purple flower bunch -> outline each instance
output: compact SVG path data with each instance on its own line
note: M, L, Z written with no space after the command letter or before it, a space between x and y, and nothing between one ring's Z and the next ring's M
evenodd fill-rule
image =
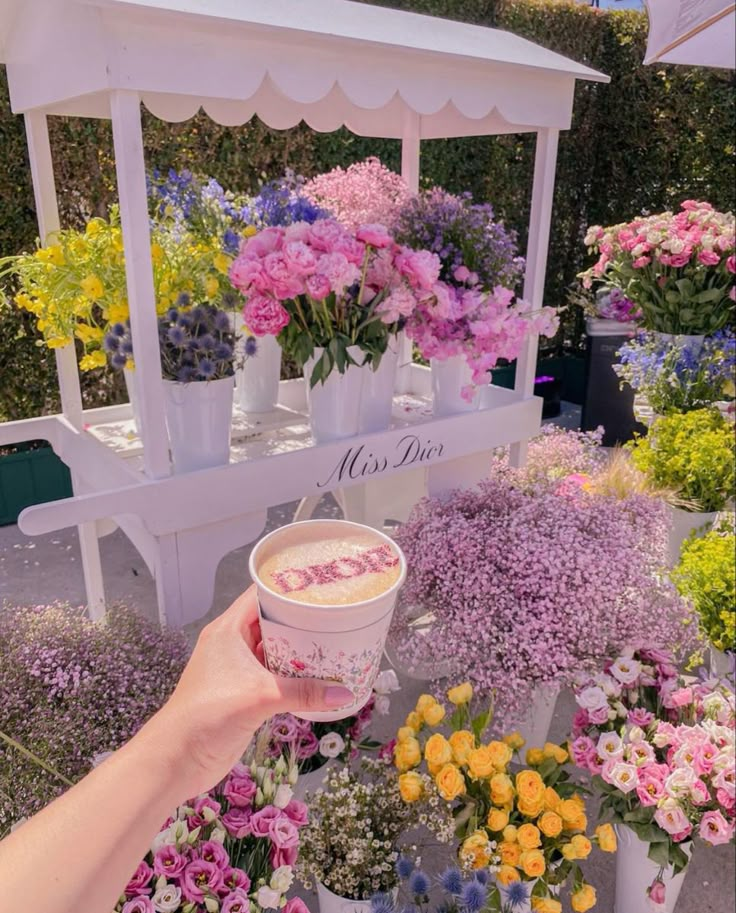
M468 679L482 696L495 695L495 724L502 729L521 716L535 686L544 683L570 683L581 671L597 669L628 642L643 642L669 648L686 641L688 610L661 570L666 566L669 519L666 504L647 496L612 497L594 494L578 484L552 490L525 491L495 477L471 491L457 491L448 499L426 499L418 504L396 538L406 555L409 571L391 633L398 652L410 668L427 663L449 665L453 673ZM418 609L435 617L430 634L414 635L412 621Z
M516 233L506 228L502 222L495 219L493 207L489 204L473 203L471 194L455 195L436 187L412 196L406 203L398 215L394 229L398 242L417 249L426 249L438 255L442 264L440 278L451 285L457 283L456 272L464 269L470 276L469 285L488 291L499 285L514 289L524 268L524 260L518 254Z
M294 880L292 869L298 857L301 830L309 823L307 805L293 798L291 784L296 781L296 768L280 757L261 764L254 761L248 766L239 762L217 787L179 807L174 815L165 822L147 854L131 877L114 913L249 913L269 909L282 909L288 913L307 913L305 905L297 897L287 901L285 897Z
M5 604L0 611L0 730L71 782L78 780L90 770L95 754L122 746L161 705L172 691L186 663L188 648L181 634L160 629L126 607L111 608L104 626L89 621L82 609L64 605L17 607ZM37 765L0 738L0 835L15 822L33 814L66 789L66 783Z
M619 289L614 287L603 291L597 295L593 311L595 316L620 322L633 322L641 319L641 312L637 305L631 300Z

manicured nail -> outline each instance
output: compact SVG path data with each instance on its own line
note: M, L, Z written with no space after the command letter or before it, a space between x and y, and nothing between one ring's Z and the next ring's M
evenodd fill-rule
M355 698L353 693L345 687L334 685L326 687L324 696L325 704L330 708L336 709L352 704Z

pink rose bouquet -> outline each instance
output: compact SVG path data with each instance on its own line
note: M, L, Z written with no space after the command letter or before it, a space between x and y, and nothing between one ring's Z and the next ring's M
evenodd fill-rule
M608 227L590 226L584 240L590 251L600 256L592 268L581 274L584 286L589 288L595 283L619 290L641 309L643 326L647 329L671 334L710 334L722 328L733 319L736 296L734 277L736 270L734 214L716 212L708 202L684 201L678 214L667 212Z
M593 775L593 783L603 797L600 813L629 828L650 846L648 856L662 868L649 891L660 895L664 888L663 869L671 865L676 874L689 863L689 844L696 837L713 846L732 841L736 824L736 775L735 734L736 704L732 688L716 681L685 681L680 677L671 654L655 649L627 649L615 660L606 664L602 673L579 683L576 689L577 705L569 751L576 764Z
M352 232L333 219L321 219L311 224L299 221L286 227L268 227L245 241L229 272L231 282L247 298L243 313L247 328L256 336L277 335L283 350L302 368L318 348L321 352L311 376L311 386L326 379L335 368L343 374L351 364L358 364L348 349L357 345L364 354L363 361L376 369L392 335L396 335L414 311L419 301L431 292L438 278L440 265L436 255L399 246L381 224L364 224Z
M294 879L293 870L299 852L300 832L308 823L307 806L292 797L292 787L299 775L295 764L280 757L249 765L237 764L218 786L177 809L154 840L149 852L133 874L115 908L115 913L251 913L282 908L288 913L302 913L297 899L285 900Z

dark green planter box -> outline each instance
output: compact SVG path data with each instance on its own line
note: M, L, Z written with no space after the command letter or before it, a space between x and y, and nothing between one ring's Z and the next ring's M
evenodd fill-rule
M69 497L73 494L70 474L68 469L49 446L34 450L24 450L6 455L0 456L0 525L6 525L15 523L21 511L31 505Z
M571 356L562 356L543 357L538 360L536 372L537 376L552 376L562 381L562 389L561 398L566 401L577 404L582 404L585 397L585 358L581 356ZM511 389L515 383L516 363L514 362L507 366L492 369L493 384Z

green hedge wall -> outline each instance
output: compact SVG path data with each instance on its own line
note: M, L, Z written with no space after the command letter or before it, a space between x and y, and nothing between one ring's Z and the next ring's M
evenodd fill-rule
M692 197L706 199L721 209L735 209L734 128L736 108L733 74L728 71L666 66L642 67L647 31L646 15L633 10L602 11L578 3L535 0L388 0L385 5L495 26L520 35L611 75L611 85L577 84L572 129L561 136L547 282L547 303L561 304L585 259L582 238L586 224L618 222L643 210L658 211ZM145 113L145 140L149 165L187 167L212 174L226 186L252 190L264 176L279 175L287 165L306 176L377 153L390 167L399 168L399 143L358 138L343 130L332 134L317 134L305 127L278 133L255 120L239 129L223 128L201 115L184 124L165 124ZM533 144L531 137L515 136L431 141L423 144L423 179L428 183L439 183L454 191L470 189L478 199L493 201L499 215L518 228L524 245L530 199ZM116 196L109 123L56 118L52 124L52 139L62 215L66 224L78 224L94 213L102 213ZM4 76L0 71L0 147L6 167L0 171L0 253L13 253L33 243L36 231L22 120L10 114ZM0 417L18 417L48 404L49 396L33 394L9 402L0 385ZM574 308L566 313L555 347L558 351L580 347L583 319ZM14 353L1 350L13 345L0 313L0 362L3 376L14 367ZM22 370L37 357L41 374L48 371L48 359L24 346ZM116 388L108 383L100 393L102 402L115 397ZM90 399L100 378L88 378Z

